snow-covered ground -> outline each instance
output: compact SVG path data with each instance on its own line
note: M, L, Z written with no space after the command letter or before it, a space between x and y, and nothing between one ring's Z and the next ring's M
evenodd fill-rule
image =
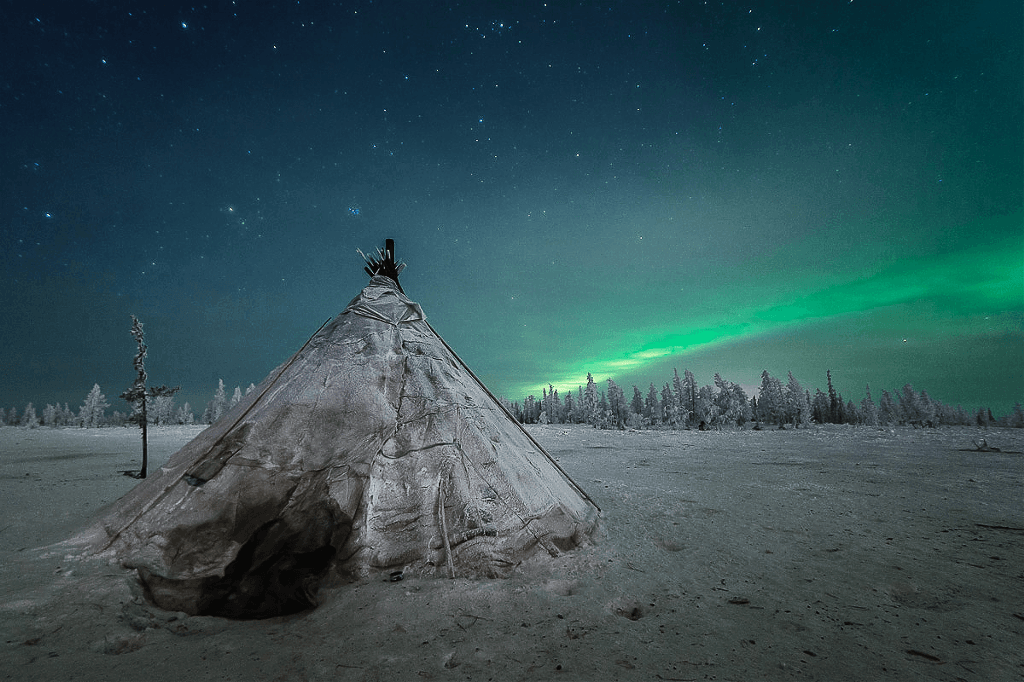
M819 427L799 431L609 432L584 427L540 426L529 429L603 510L602 527L593 545L552 560L536 561L506 580L410 579L401 582L369 581L322 590L319 609L291 617L244 622L163 612L146 604L128 573L118 567L75 559L59 544L137 482L118 473L139 467L140 435L133 429L0 430L0 678L7 680L544 680L1011 680L1024 678L1024 452L1024 433L1017 430L940 429L932 430ZM157 467L200 429L193 426L151 430L150 466ZM1003 452L972 452L980 436Z

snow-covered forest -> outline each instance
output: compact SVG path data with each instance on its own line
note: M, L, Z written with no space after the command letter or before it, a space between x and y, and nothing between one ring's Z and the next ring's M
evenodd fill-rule
M95 384L76 411L65 404L48 404L39 412L32 402L20 411L14 407L7 410L0 408L0 426L9 425L33 428L41 426L52 427L74 427L91 428L105 426L122 426L138 422L135 418L139 405L126 406L127 413L115 410L108 415L106 411L111 406L98 384ZM243 394L241 387L235 387L232 397L228 398L223 380L219 380L218 387L198 419L189 401L177 406L173 396L162 396L154 398L149 402L147 413L148 424L160 425L212 424L225 412L239 402L243 396L255 389L255 384L250 384Z
M998 426L1024 428L1024 411L1018 402L1012 412L997 419L987 407L969 412L959 405L953 407L931 398L926 391L917 392L909 383L895 391L882 390L877 405L872 396L870 385L866 387L866 397L858 404L846 399L833 386L831 372L827 372L827 391L806 389L790 372L785 383L764 370L756 395L749 397L740 385L726 380L716 373L713 385L698 386L693 374L687 369L681 377L677 370L659 391L652 382L645 393L633 385L631 397L611 379L607 379L607 390L600 390L589 372L586 385L560 396L558 390L549 384L539 400L532 394L520 402L502 401L507 409L522 423L587 423L599 428L635 428L707 429L743 426L747 424L800 427L815 423L828 423L879 426L905 425L922 426L959 425Z
M1019 402L1010 413L996 418L988 407L969 411L960 406L949 406L906 384L899 390L882 390L876 404L868 385L865 398L856 404L834 388L830 371L827 375L827 391L806 389L790 372L785 383L764 371L755 396L748 396L742 387L715 374L713 385L698 386L693 374L686 369L681 377L677 370L659 391L652 382L645 393L634 385L630 396L610 378L602 390L588 372L587 385L561 395L551 384L539 399L532 395L515 402L500 398L505 407L522 423L587 423L599 428L627 428L712 429L747 426L802 426L827 423L879 426L902 425L924 426L969 425L1024 428L1024 410ZM112 406L96 383L76 411L67 404L48 404L39 411L31 402L21 410L0 408L0 426L92 428L136 423L135 410L106 412ZM229 398L222 379L198 418L189 402L177 405L173 396L155 397L148 406L148 422L154 425L211 424L256 387L252 383L244 390L237 386Z

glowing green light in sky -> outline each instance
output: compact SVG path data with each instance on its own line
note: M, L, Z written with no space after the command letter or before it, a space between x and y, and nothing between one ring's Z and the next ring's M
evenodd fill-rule
M856 317L856 329L877 334L899 334L892 326L901 323L922 327L931 340L977 335L979 320L986 320L985 332L1019 333L1024 306L1024 254L1019 233L956 252L899 261L881 268L869 269L830 282L825 272L814 282L805 282L802 291L782 294L760 291L761 299L752 305L749 293L723 308L729 312L705 313L669 327L658 321L620 331L617 337L601 339L615 348L617 341L623 350L604 356L584 358L553 373L549 381L561 390L576 388L590 371L597 381L635 373L654 363L676 357L683 359L688 354L740 340L747 340L786 330L795 331L829 321ZM522 395L541 391L537 384L522 385ZM905 316L903 309L917 312Z

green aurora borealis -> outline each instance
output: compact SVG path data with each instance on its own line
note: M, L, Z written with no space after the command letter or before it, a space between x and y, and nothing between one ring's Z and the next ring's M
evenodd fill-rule
M841 272L834 276L809 268L786 288L773 281L716 289L712 306L702 306L682 324L666 325L655 310L649 320L634 322L626 333L602 341L603 347L587 347L585 360L566 366L550 358L550 366L559 366L548 381L562 392L584 383L588 370L597 379L632 377L645 393L648 382L659 388L671 379L672 368L696 370L699 379L707 383L713 371L744 385L757 385L762 369L784 377L791 370L806 387L824 387L824 369L831 369L846 398L861 399L865 384L872 384L876 401L881 389L895 390L908 382L940 399L947 394L972 406L984 404L993 393L1009 395L1024 386L1024 334L1021 327L1024 298L1024 240L1013 232L1024 230L1024 213L966 226L964 241L974 243L949 251ZM972 395L957 385L967 367L986 388ZM542 385L525 383L510 388L510 396L541 395ZM751 303L750 290L771 292ZM616 315L614 309L596 315ZM1017 355L1019 362L1002 362ZM1010 409L1004 400L997 408Z

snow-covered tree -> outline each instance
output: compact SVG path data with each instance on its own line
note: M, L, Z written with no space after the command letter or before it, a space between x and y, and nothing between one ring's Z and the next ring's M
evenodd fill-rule
M705 385L699 389L697 393L695 417L700 428L710 428L718 425L718 408L715 402L715 393L710 385Z
M758 410L760 418L768 423L781 425L786 417L786 405L781 382L764 370L761 376L761 383L758 398Z
M148 471L148 440L147 436L148 420L148 404L150 399L174 395L181 387L170 388L166 386L147 387L147 374L144 363L148 350L144 337L143 324L132 314L132 328L130 333L137 343L138 347L137 353L133 360L133 366L137 374L136 378L131 387L122 393L120 397L134 407L131 419L141 426L142 446L142 461L141 470L136 474L130 471L124 474L138 478L146 478ZM93 389L98 391L98 385Z
M820 389L816 389L811 403L812 411L812 417L813 421L819 424L829 423L829 399Z
M154 398L150 418L152 423L163 425L171 424L176 422L173 396L160 396Z
M723 379L717 372L714 376L714 382L717 389L714 398L717 425L743 425L751 416L751 411L747 397L741 386L732 382Z
M923 415L922 408L919 396L914 390L911 384L907 383L898 395L899 404L900 422L910 424L915 426L923 424Z
M556 389L549 382L546 405L546 409L550 423L561 423L564 421L563 414L563 406Z
M935 425L959 425L957 411L957 407L936 401L936 420Z
M677 370L674 370L673 387L679 407L679 423L688 428L695 426L701 421L697 416L697 405L698 389L694 375L688 370L684 369L683 379L679 377Z
M861 401L860 415L862 423L869 426L878 426L879 422L878 417L878 411L872 399L870 385L865 385L866 397Z
M631 413L642 417L644 410L644 402L643 397L638 387L634 385L633 387L633 397L630 404Z
M542 388L542 398L539 404L541 410L537 422L543 424L548 424L553 422L552 413L552 394L545 389Z
M598 411L598 392L592 375L588 371L586 388L583 395L582 408L583 417L586 422L594 426L598 425L599 418Z
M844 424L856 425L858 422L858 414L857 409L852 400L848 400L844 408L843 414L844 416Z
M970 425L970 418L960 404L955 406L943 406L944 408L939 416L940 423L954 425Z
M208 404L203 416L204 423L211 424L217 421L223 415L227 408L227 402L225 389L223 379L218 379L218 387L213 398Z
M57 426L58 413L58 408L50 404L47 404L42 413L42 425L53 428Z
M535 423L539 415L539 410L536 405L535 397L531 394L524 400L523 411L523 418L522 422L525 424Z
M925 390L922 390L918 397L918 403L919 415L922 426L935 426L937 421L937 414L942 404L933 401Z
M1008 421L1008 425L1013 428L1024 428L1024 407L1023 409L1020 402L1014 404L1014 407Z
M737 383L730 383L730 389L733 394L733 403L735 407L735 420L737 424L741 426L752 419L752 413L749 400L743 388Z
M79 410L78 419L79 425L84 428L95 428L103 425L105 418L105 410L109 405L98 384L94 384Z
M675 394L667 382L661 392L661 411L663 423L667 423L674 428L679 424L679 406Z
M678 370L673 368L672 390L675 397L674 402L677 409L676 419L675 423L685 428L688 424L688 405L684 400L684 387L682 378L678 375Z
M240 402L242 398L242 394L240 386L236 386L233 393L232 397L230 401L228 409L232 408Z
M212 408L211 413L213 421L216 422L228 410L228 404L225 387L223 379L218 379L218 387L215 392L212 402Z
M662 413L659 397L657 390L652 382L649 386L649 390L645 399L643 416L648 424L657 425L662 422Z
M795 427L806 426L810 423L812 409L807 400L806 393L791 371L788 374L788 381L783 393L784 419Z
M883 389L879 404L878 419L880 425L887 426L891 426L900 423L901 419L899 407L896 404L891 395L887 390Z
M606 415L608 427L620 429L624 429L629 413L629 407L624 392L611 378L607 379L608 388L607 397L608 407Z
M74 412L69 408L68 403L61 404L57 403L55 406L55 425L59 427L64 427L73 425L75 422L76 416Z
M726 386L726 390L729 395L728 401L719 401L726 408L722 413L720 417L720 421L725 424L741 426L750 418L751 414L748 398L742 388L736 383L727 381Z
M713 377L714 386L717 390L714 393L713 401L716 407L715 411L721 422L727 424L730 422L729 416L731 409L732 396L729 390L729 382L725 381L719 373L715 373Z
M837 394L832 382L831 371L827 369L827 386L829 401L829 411L827 419L830 423L842 423L844 408L841 396Z
M577 423L577 409L572 391L570 389L566 394L564 404L564 422L570 424Z
M178 424L189 425L194 424L194 416L190 403L186 402L180 407L179 407L175 414L175 422Z
M20 426L27 428L37 428L40 423L35 409L33 403L30 402L26 407L20 421Z

